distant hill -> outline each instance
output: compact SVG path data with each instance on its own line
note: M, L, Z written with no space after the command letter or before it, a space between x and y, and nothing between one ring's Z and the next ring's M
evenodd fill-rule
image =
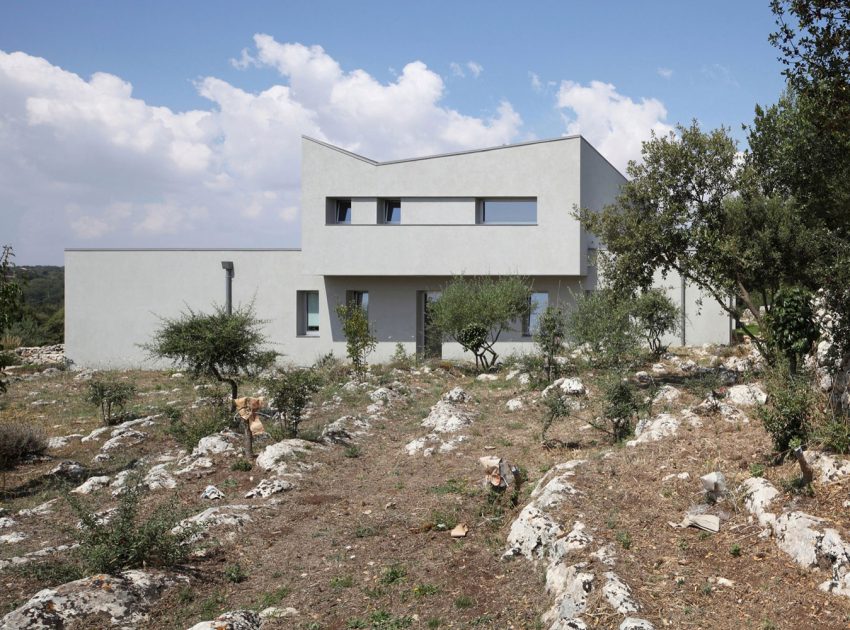
M44 345L64 342L64 266L19 266L14 269L15 277L22 283L24 296L24 310L20 319L12 325L6 333L14 337L20 337L22 345Z

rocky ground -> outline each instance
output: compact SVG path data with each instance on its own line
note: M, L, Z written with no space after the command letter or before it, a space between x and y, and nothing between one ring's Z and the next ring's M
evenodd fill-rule
M810 491L800 492L796 462L772 465L770 441L753 412L765 399L758 382L758 362L743 351L697 348L677 351L635 373L633 379L654 404L629 441L615 445L587 423L598 415L598 374L588 370L556 383L573 401L571 416L552 426L550 448L541 446L542 390L515 368L480 377L445 362L409 368L375 366L364 383L341 381L321 389L302 428L310 440L257 440L253 469L239 471L241 437L226 430L203 439L192 451L183 450L167 430L169 409L201 404L211 393L178 373L117 373L139 387L131 421L103 429L93 408L82 401L91 373L20 368L0 411L2 419L39 424L51 436L48 454L7 474L0 520L0 628L62 627L265 628L552 628L841 628L850 624L850 525L847 521L849 463L827 454L806 453L816 477ZM183 525L198 533L197 549L185 564L169 570L142 568L113 575L71 576L79 525L64 496L78 497L107 519L134 477L145 485L144 510L174 499ZM502 482L509 484L503 492L489 489Z

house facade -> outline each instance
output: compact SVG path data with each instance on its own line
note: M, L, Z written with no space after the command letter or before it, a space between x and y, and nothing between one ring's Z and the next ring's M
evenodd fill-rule
M599 209L614 200L625 178L581 136L381 163L310 138L302 139L301 249L206 249L66 250L66 354L78 367L154 367L138 344L147 342L163 317L173 317L188 307L201 312L225 301L225 263L232 263L233 304L252 302L270 341L285 361L304 365L329 352L345 356L345 342L334 307L354 299L366 309L379 344L370 361L387 361L400 343L407 352L463 359L461 346L432 338L427 325L428 305L453 275L523 275L533 282L533 300L540 311L547 304L571 304L577 293L596 288L595 252L599 246L573 216L576 208ZM729 342L729 318L709 302L698 308L699 293L670 276L662 282L674 302L685 308L687 344ZM499 353L530 350L534 315L500 337Z

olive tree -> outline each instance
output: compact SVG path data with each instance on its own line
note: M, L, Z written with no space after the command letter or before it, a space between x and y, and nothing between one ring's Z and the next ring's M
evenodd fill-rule
M612 288L607 287L584 294L575 295L575 306L568 316L566 330L571 342L589 349L588 359L591 364L602 367L618 367L631 364L636 359L639 349L639 332L630 312L631 300L629 295L623 296Z
M444 286L439 298L429 305L429 313L433 326L444 338L448 337L461 345L465 350L474 353L477 368L488 370L494 365L498 357L494 347L502 332L509 329L530 312L531 284L526 278L517 276L495 277L472 277L456 276Z
M666 349L662 344L661 337L667 334L676 332L679 327L680 311L666 294L660 289L650 289L640 293L631 303L631 313L640 332L645 339L653 355L658 356Z
M222 307L215 305L211 314L196 312L189 308L176 318L163 318L150 343L143 345L152 358L170 360L176 366L188 371L193 378L211 378L231 386L231 411L235 411L235 401L238 396L239 381L246 375L252 375L271 366L275 360L277 353L266 348L267 339L261 330L264 322L256 318L252 304L235 309L231 315ZM253 440L249 424L244 422L244 450L246 458L253 458Z
M14 270L15 266L13 261L14 255L13 246L4 244L0 253L0 333L7 329L17 318L21 311L23 303L23 291L21 285L15 278Z

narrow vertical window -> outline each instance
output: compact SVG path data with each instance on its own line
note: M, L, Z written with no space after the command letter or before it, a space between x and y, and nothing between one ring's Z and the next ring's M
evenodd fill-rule
M297 305L298 309L297 318L297 334L301 336L319 336L319 291L297 291Z
M549 296L547 292L533 292L529 298L529 314L523 319L523 336L530 336L535 333L539 324L539 318L548 306Z

